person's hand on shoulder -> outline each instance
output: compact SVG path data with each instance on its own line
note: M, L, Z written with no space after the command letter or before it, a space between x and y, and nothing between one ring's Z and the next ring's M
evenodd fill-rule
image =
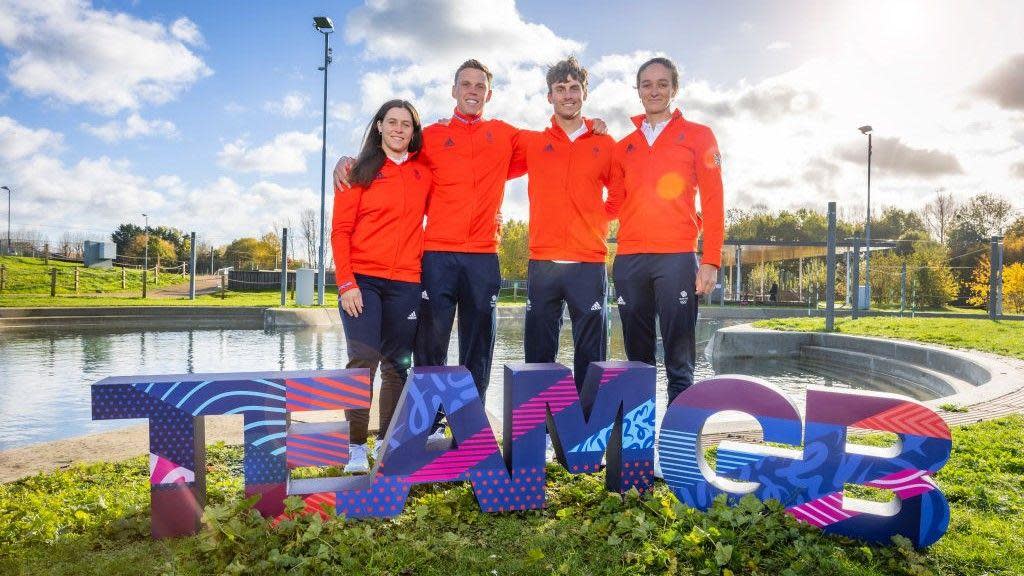
M597 135L604 135L608 133L607 125L602 119L597 118L593 119L592 118L593 126L592 132Z
M334 169L334 180L335 188L349 187L350 183L348 179L353 165L354 165L354 159L343 155L338 161Z

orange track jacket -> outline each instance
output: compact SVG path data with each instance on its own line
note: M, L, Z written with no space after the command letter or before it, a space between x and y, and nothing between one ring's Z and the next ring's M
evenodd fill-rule
M456 112L447 125L434 124L424 129L424 155L433 171L433 187L427 211L427 220L423 250L455 252L496 253L500 234L500 211L506 179L520 176L522 172L514 173L509 170L519 130L501 121L465 117Z
M632 118L637 129L618 143L614 151L607 205L608 217L620 219L617 254L695 252L701 230L704 239L701 263L720 266L724 229L723 189L720 170L721 158L714 135L707 126L687 121L677 109L652 146L648 145L640 127L645 117L641 115ZM696 212L695 199L699 189L702 214Z
M374 181L369 186L335 187L333 222L331 237L339 295L356 287L354 273L408 282L420 282L421 262L423 242L423 219L431 183L431 169L415 154L399 165L387 159Z
M609 135L596 135L590 130L572 142L552 116L551 126L544 131L521 131L512 171L526 169L529 177L528 191L530 208L529 237L530 258L537 260L562 260L586 262L604 262L607 250L605 242L609 225L602 193L609 181L614 141ZM592 130L592 122L587 120L587 127Z

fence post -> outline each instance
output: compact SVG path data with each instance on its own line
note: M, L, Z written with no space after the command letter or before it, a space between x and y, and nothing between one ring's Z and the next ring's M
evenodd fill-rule
M142 298L147 298L148 283L148 279L147 277L148 273L148 269L143 265L142 272Z
M189 296L190 300L195 300L196 294L196 281L195 277L196 267L196 234L193 230L190 235L190 248L189 271Z
M50 252L49 243L45 243L44 246L44 255L43 253L44 261L44 265L48 265L49 263L49 256Z
M51 268L51 280L50 293L51 297L55 297L56 293L57 273L57 268Z
M989 317L994 320L1002 315L1002 247L1000 243L1001 237L993 236L991 239L990 272L989 300L988 305Z
M725 272L721 266L719 266L717 274L717 288L719 292L719 306L724 306L726 283Z
M737 245L735 249L735 291L734 298L738 304L742 301L741 292L742 273L741 260L742 251L741 246Z
M513 301L514 303L517 299L518 287L518 283L517 281L513 281Z
M288 269L287 263L288 229L283 227L282 238L282 257L281 266L280 299L281 306L285 306L287 299Z
M798 258L798 291L799 297L801 300L804 296L803 287L803 257Z
M79 268L75 267L77 268L74 268L74 290L77 295L79 292Z
M902 265L901 276L901 289L900 308L901 316L904 312L906 307L907 297L906 299L907 279L907 265L904 261Z
M0 265L0 293L4 292L6 281L6 266L1 264Z
M827 270L826 275L826 316L825 323L826 332L832 332L834 328L835 304L835 279L836 257L836 202L828 202L828 228L827 243L826 266ZM802 258L801 260L801 286L802 284Z
M154 270L154 282L159 284L160 257L159 252L156 257L156 262Z
M859 286L860 275L859 275L860 243L859 238L854 238L854 245L852 265L853 283L853 289L851 299L851 319L857 319L859 310L859 297L860 293Z
M126 289L126 270L123 266L121 269L121 284L122 290Z
M226 298L226 272L222 272L221 275L221 298L224 299Z

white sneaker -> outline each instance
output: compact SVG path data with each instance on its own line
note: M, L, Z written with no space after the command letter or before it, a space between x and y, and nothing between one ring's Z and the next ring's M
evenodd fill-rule
M444 449L450 447L451 443L450 439L444 433L444 427L442 427L437 429L427 437L427 447L431 449Z
M368 471L369 467L366 444L352 444L349 448L349 461L344 468L344 472L349 473L364 473Z

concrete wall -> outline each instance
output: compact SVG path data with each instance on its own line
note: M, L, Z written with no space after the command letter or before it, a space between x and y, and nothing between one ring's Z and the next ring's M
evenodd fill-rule
M706 354L713 364L736 358L807 357L856 370L873 371L895 376L940 398L925 403L935 408L947 403L963 406L975 406L1017 393L1024 388L1024 363L992 354L955 350L935 345L853 335L778 331L755 328L748 324L719 329L708 344Z
M254 308L205 306L140 306L133 307L50 308L0 308L0 330L28 328L51 328L55 329L76 328L132 328L163 329L214 328L263 329L264 308Z

